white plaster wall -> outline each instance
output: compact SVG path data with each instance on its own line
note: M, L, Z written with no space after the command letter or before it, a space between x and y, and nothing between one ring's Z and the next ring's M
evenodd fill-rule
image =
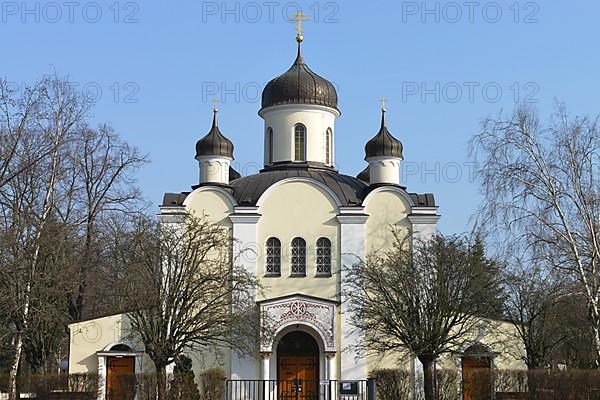
M395 238L393 233L395 229L403 235L408 235L411 231L411 224L408 218L410 212L410 205L402 194L397 189L375 191L370 194L366 202L365 213L369 215L366 225L366 253L381 252L388 250L395 244Z
M189 213L193 213L199 216L206 215L210 221L227 227L231 227L231 223L229 216L234 210L233 198L227 194L220 188L200 187L187 196L184 205Z
M350 323L351 315L347 311L346 295L348 287L344 269L342 269L341 274L342 285L341 290L341 303L339 319L340 323L339 330L341 334L339 340L340 345L336 359L336 370L340 371L342 379L363 379L367 376L368 368L367 361L364 356L358 356L353 349L364 341L364 332L355 331ZM341 237L342 246L341 250L343 267L348 268L365 258L365 224L368 217L362 208L344 208L338 217L341 227Z
M202 156L196 158L199 162L200 174L199 183L216 183L229 184L229 169L231 162L231 158L212 156Z
M265 121L264 133L269 127L273 129L273 162L294 160L294 126L299 123L305 125L307 129L306 138L306 160L325 163L325 133L329 127L333 133L330 162L332 166L335 162L334 152L335 130L335 119L340 115L336 110L326 107L315 105L281 105L267 108L259 113ZM265 139L264 148L264 163L268 165L267 154L267 144Z
M400 164L401 160L398 158L376 157L369 159L369 180L370 184L385 183L400 184Z
M69 351L69 374L86 373L98 373L98 359L97 352L106 350L117 344L125 344L131 347L135 351L140 351L144 349L143 344L136 335L132 335L129 319L126 314L119 314L75 323L69 325L70 344ZM154 365L151 359L144 353L141 360L141 373L150 373L154 371Z

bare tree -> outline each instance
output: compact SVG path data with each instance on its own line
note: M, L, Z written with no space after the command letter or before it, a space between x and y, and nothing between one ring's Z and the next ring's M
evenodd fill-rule
M52 142L37 142L35 147L27 146L31 154L26 158L19 156L26 141L31 138L31 132L38 129L37 122L43 110L46 90L45 83L41 82L31 87L27 87L22 94L18 93L17 89L4 79L0 79L0 189L17 176L49 155L53 151Z
M64 172L65 149L71 141L88 108L86 103L76 96L65 81L47 78L31 89L38 102L34 112L27 113L30 119L19 124L27 127L21 132L11 159L6 167L5 182L0 193L2 215L7 244L3 249L2 271L3 291L12 302L10 313L15 330L14 339L14 355L9 373L9 395L11 400L17 399L16 379L23 349L24 333L28 331L32 318L32 295L38 282L38 269L42 252L42 238L49 222L53 219L57 196L58 184Z
M503 286L505 295L505 317L513 323L516 337L523 344L526 351L524 361L529 369L535 369L544 368L551 365L554 359L555 352L564 341L569 337L569 333L562 325L565 320L562 315L563 311L560 306L564 303L568 295L566 284L557 276L534 262L524 260L520 257L514 257L510 266L504 272Z
M362 262L348 269L347 279L348 289L346 293L352 325L365 333L365 340L360 345L362 350L377 353L407 353L418 358L423 366L425 379L424 386L426 400L435 400L435 362L441 355L458 351L481 320L494 306L488 303L490 293L496 290L497 278L490 270L492 263L482 261L480 255L461 238L437 236L427 241L415 240L412 246L405 240L397 239L395 247L383 254L371 254Z
M65 207L64 214L69 220L70 214L74 214L75 223L82 227L83 245L81 251L81 257L73 272L77 278L77 288L70 300L69 309L72 320L80 320L83 316L84 302L91 274L99 270L101 263L99 241L102 217L116 212L126 214L140 214L145 206L140 192L136 185L137 181L135 175L141 166L147 162L146 156L140 154L136 148L129 145L118 136L110 126L103 124L97 129L83 129L70 155L71 179L67 181L71 202ZM69 205L74 208L69 210Z
M188 215L183 222L156 224L146 221L139 226L131 252L134 258L135 271L130 292L134 297L131 301L138 306L129 314L133 331L139 335L145 345L145 350L155 363L159 388L159 400L166 399L166 367L187 349L200 347L206 351L222 346L245 352L250 351L258 340L258 317L256 311L255 296L257 282L253 274L236 264L232 258L232 239L227 229L209 222L206 218Z
M128 145L106 124L96 129L90 128L86 120L90 104L87 100L76 93L68 80L51 74L19 94L4 81L0 81L0 313L7 316L13 345L13 354L9 374L11 400L16 397L16 380L23 353L33 372L44 371L47 359L56 355L65 332L64 326L70 318L81 318L85 291L91 273L102 269L107 262L100 257L101 226L106 214L140 212L143 208L135 180L135 172L146 160L136 149Z
M509 118L488 119L484 122L482 132L472 140L473 153L481 164L480 172L484 201L481 211L483 226L503 232L517 240L540 248L539 261L550 265L562 274L577 281L579 291L587 300L589 311L589 322L593 337L596 356L596 366L600 368L600 178L598 173L600 166L600 134L598 130L598 119L580 118L570 118L563 106L557 106L555 114L547 126L540 124L537 111L520 105Z

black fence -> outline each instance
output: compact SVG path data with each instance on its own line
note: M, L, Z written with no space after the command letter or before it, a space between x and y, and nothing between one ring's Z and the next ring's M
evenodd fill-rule
M295 379L286 381L268 380L227 380L223 400L375 400L375 380L344 381L328 380L312 381Z

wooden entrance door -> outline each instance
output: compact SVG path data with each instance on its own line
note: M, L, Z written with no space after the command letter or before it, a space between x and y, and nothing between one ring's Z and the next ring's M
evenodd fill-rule
M279 400L318 400L318 356L281 356L279 359Z
M135 357L124 357L115 356L113 357L107 357L107 375L106 388L107 400L126 400L133 399L135 394Z
M490 358L484 357L482 358L463 358L462 363L463 393L463 400L487 400L492 398L492 386L491 363Z

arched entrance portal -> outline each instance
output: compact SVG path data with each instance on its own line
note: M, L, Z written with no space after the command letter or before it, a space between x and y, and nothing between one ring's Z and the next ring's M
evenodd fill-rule
M293 331L282 337L277 346L277 358L279 389L279 400L318 400L319 379L319 347L316 341L310 334L300 331Z

